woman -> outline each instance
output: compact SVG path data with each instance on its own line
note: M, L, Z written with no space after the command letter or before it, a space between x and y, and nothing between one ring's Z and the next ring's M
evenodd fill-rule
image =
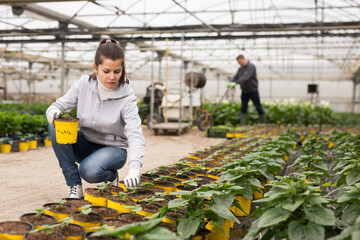
M142 165L142 157L145 153L145 141L142 133L140 116L138 115L137 100L129 84L129 80L126 76L124 52L116 41L112 39L102 39L96 51L95 58L93 65L94 73L89 76L85 75L72 85L66 94L55 102L47 109L46 114L48 120L50 137L54 151L68 186L68 198L79 198L83 197L81 178L90 183L95 183L111 181L116 185L118 184L118 175L117 170L124 166L127 158L130 160L128 164L129 170L128 174L124 179L126 187L134 187L140 184L140 169ZM52 120L58 117L61 111L73 109L77 106L77 118L79 118L79 130L77 144L57 144ZM127 147L130 151L127 157Z

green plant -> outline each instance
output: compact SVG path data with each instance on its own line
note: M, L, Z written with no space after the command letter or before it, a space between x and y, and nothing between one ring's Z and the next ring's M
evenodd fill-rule
M43 213L44 215L44 210L48 209L44 207L38 209L34 209L35 213L36 212L35 216L37 217L42 215Z
M252 216L259 216L261 217L253 222L249 231L244 240L254 239L258 236L263 233L262 239L280 238L284 238L288 237L292 240L303 239L325 239L325 226L335 226L335 217L334 212L326 208L330 201L325 197L320 196L320 191L310 182L305 182L305 176L298 174L284 177L277 176L278 181L273 181L271 190L265 194L264 198L254 201L262 203L255 211Z
M126 208L130 209L130 211L132 214L136 214L134 213L141 211L142 209L140 204L138 204L134 206L124 206L124 208Z
M30 233L34 233L40 231L42 231L46 233L46 234L50 234L55 233L51 230L58 225L56 225L56 224L54 225L44 225L40 226L40 228L35 229L31 231L30 232Z
M221 230L224 232L221 226L225 218L233 221L239 224L238 220L229 209L233 202L234 198L234 194L218 195L214 195L214 191L200 191L196 189L192 191L182 191L171 193L172 194L181 195L181 197L170 201L168 204L168 209L175 209L184 208L185 216L184 218L179 220L178 228L177 228L182 237L186 239L193 235L200 229L204 229L205 225L210 221ZM207 201L204 199L212 199Z
M80 207L81 211L81 214L87 215L91 213L92 211L92 205L90 204L86 205Z
M13 139L11 138L6 137L2 137L1 139L0 137L0 144L13 144Z
M56 208L61 207L66 203L66 200L55 200L56 204L57 202L58 204L56 207Z
M158 226L162 220L162 218L157 219L151 220L146 222L142 222L127 224L121 227L114 230L109 229L105 230L100 230L90 235L93 236L116 236L121 239L142 240L146 239L151 240L166 240L171 239L175 240L180 239L184 239L176 234L171 232L167 229ZM126 234L130 234L131 236L129 239Z

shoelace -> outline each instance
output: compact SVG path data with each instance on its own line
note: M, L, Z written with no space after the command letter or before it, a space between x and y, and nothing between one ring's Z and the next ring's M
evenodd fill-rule
M72 195L76 195L76 189L75 185L71 186L70 185L68 192L68 197L70 197Z

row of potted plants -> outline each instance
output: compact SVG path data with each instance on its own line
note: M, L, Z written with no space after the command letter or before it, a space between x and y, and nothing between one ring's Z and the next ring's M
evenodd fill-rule
M15 140L13 136L9 137L0 137L0 153L9 153L12 151L25 151L29 149L35 149L39 146L38 145L39 140L45 147L50 146L51 146L51 142L48 134L40 136L35 134L27 133L29 134L24 134L16 136Z

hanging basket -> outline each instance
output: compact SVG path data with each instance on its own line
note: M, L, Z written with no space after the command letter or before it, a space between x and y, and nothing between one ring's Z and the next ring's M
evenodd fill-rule
M55 119L54 122L55 123L56 139L57 143L62 144L72 144L77 142L78 129L79 119L75 118L71 118L73 119Z

